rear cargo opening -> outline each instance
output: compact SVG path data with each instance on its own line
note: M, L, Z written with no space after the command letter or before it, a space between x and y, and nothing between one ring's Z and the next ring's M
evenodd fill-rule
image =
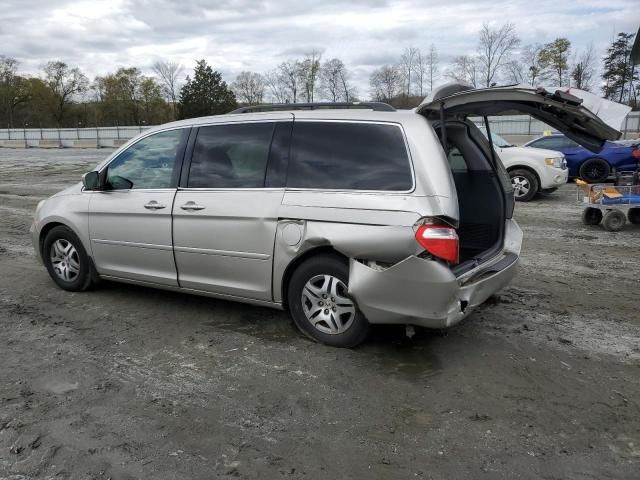
M501 250L503 241L507 206L505 200L508 194L497 170L493 165L487 151L481 147L478 139L473 138L479 132L471 132L469 126L461 121L451 121L446 123L446 150L457 192L460 219L457 230L459 238L460 252L460 263L453 269L456 274L462 274L494 256ZM440 137L440 130L436 125L436 131Z

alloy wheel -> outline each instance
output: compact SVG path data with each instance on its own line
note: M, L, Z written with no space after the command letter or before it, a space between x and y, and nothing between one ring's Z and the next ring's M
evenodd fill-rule
M51 244L50 258L55 274L61 279L66 282L71 282L76 279L80 272L80 260L78 252L74 246L67 239L58 239Z
M353 302L347 295L347 286L339 279L330 275L316 275L306 283L302 291L301 300L304 314L312 326L322 333L334 335L343 333L351 327L356 315L356 308Z
M511 179L514 192L516 198L520 198L526 196L529 192L531 188L531 185L528 179L523 176L515 176Z

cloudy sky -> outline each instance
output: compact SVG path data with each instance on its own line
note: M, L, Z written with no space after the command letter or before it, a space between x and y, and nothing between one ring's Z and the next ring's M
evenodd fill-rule
M119 66L137 66L150 73L150 66L155 60L163 58L183 63L190 71L196 59L205 58L230 81L241 70L266 71L285 59L298 57L313 49L323 51L323 58L340 57L345 61L361 91L368 93L368 77L371 70L382 64L395 62L405 47L414 46L426 50L432 42L439 51L443 71L451 56L474 52L478 31L484 21L498 26L506 22L514 23L523 45L536 42L545 43L558 36L567 36L578 51L592 41L598 53L602 53L617 31L636 32L640 23L639 0L509 0L413 0L353 0L349 2L334 0L105 0L80 1L60 0L0 0L0 54L18 58L22 71L35 74L47 60L60 59L83 70L91 77L114 70Z

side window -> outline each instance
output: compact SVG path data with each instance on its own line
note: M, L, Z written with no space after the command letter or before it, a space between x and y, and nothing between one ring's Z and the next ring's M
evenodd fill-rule
M537 140L530 145L531 147L544 149L549 147L549 141L552 139L547 138L543 138L538 140Z
M459 149L457 147L450 145L449 150L448 159L451 170L455 172L465 171L469 170L463 156Z
M562 148L575 148L580 146L577 143L570 139L566 137L563 137L563 141Z
M548 149L552 150L557 149L566 148L570 145L566 142L568 141L572 143L571 140L567 139L564 137L547 137L539 140L535 142L532 146L536 148Z
M271 140L275 126L275 122L268 123L254 123L220 125L200 127L194 147L189 174L187 186L191 188L256 188L263 187Z
M394 125L336 122L296 122L294 125L290 160L287 178L287 187L297 188L406 191L411 189L413 184L410 164L403 136L399 127Z
M113 161L108 165L106 181L108 186L112 189L154 189L171 188L176 185L174 171L176 167L176 158L184 137L187 133L187 129L177 129L150 135L132 145L124 151Z

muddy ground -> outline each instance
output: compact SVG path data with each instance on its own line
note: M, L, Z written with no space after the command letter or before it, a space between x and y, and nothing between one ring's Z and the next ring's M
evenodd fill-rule
M573 186L516 208L516 217L525 232L521 272L513 284L458 326L446 332L420 332L410 340L400 328L376 328L367 343L355 350L339 350L311 343L293 330L285 312L111 283L91 292L75 294L57 289L33 256L28 231L36 202L72 183L110 152L106 150L0 150L0 479L197 479L225 477L256 478L448 479L461 478L628 479L640 477L640 227L628 227L620 234L582 226Z

